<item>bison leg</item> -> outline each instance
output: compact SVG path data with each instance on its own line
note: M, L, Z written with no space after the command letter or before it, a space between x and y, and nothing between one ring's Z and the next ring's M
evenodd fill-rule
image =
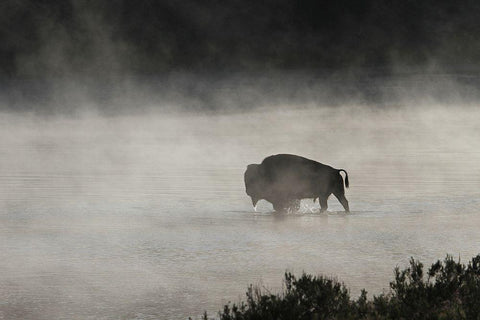
M282 201L276 201L272 202L273 207L275 211L280 212L297 212L300 208L300 200L298 199L292 199L294 200Z
M285 210L285 206L283 202L279 201L274 201L276 202L272 202L273 207L275 211L280 212L286 211Z
M294 200L289 201L288 206L288 211L293 212L297 212L300 208L300 206L301 200L297 199L292 199Z
M320 208L320 212L325 212L327 210L328 206L327 201L327 197L324 197L320 196L319 198Z
M342 192L335 192L334 194L336 198L337 198L344 208L345 210L345 212L349 213L349 205L348 201L345 197L344 193Z

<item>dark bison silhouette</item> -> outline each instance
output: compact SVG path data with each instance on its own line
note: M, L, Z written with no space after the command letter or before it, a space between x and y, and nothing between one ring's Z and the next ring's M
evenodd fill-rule
M327 209L327 199L333 193L342 205L347 213L349 210L349 205L344 193L344 182L340 173L342 170L345 174L345 187L349 187L348 173L342 169L336 169L313 160L308 159L300 156L288 154L279 154L270 156L264 159L261 164L249 164L245 172L244 176L246 192L251 198L253 206L256 207L257 202L262 199L269 201L273 206L276 211L293 210L298 210L300 206L300 200L306 198L313 198L314 203L317 197L321 207L321 213Z

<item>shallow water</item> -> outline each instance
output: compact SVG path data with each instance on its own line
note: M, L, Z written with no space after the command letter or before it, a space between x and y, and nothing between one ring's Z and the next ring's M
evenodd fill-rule
M387 290L395 266L405 266L412 255L428 265L448 253L465 261L480 252L480 138L480 112L474 107L424 107L380 109L360 107L266 111L227 115L145 115L106 117L87 115L71 118L0 114L0 319L69 319L73 318L110 319L183 319L208 311L213 314L229 301L238 302L251 282L274 291L281 288L285 270L336 276L350 287L354 296L364 287L372 295ZM348 171L351 185L346 194L353 212L345 215L335 197L329 199L329 213L320 215L318 203L304 199L299 214L274 214L270 204L261 200L256 213L244 191L243 174L247 164L260 162L264 157L276 153L296 153Z

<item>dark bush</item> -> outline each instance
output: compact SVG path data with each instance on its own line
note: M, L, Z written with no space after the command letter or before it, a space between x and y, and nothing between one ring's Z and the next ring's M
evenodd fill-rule
M367 293L364 289L357 300L352 300L347 289L344 284L336 280L322 276L314 276L303 273L298 279L291 273L285 273L285 288L281 294L272 294L252 285L248 289L246 294L247 300L239 304L225 305L223 311L219 312L218 317L223 320L316 319L459 319L480 319L480 255L476 256L466 265L456 261L449 255L442 261L436 261L425 274L423 263L411 258L410 266L403 270L395 267L395 279L390 284L390 292L375 296L371 300L367 300ZM205 312L203 319L209 319Z

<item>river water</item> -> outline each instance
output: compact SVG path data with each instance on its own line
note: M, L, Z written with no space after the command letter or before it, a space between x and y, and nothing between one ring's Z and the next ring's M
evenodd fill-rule
M39 116L28 114L1 114L0 122L0 319L182 319L199 316L206 309L212 316L228 302L240 302L249 284L257 284L274 292L281 289L284 272L324 274L344 280L354 298L363 287L372 295L387 291L395 266L406 266L410 257L418 258L427 266L448 253L466 262L480 251L480 111L474 106L425 106L395 108L345 107L292 109L288 107L232 114L163 114L159 113L111 116ZM351 186L346 192L352 212L345 215L335 197L330 197L328 214L320 214L318 202L303 200L300 213L276 214L269 203L261 200L255 213L244 191L243 173L248 163L260 163L264 157L277 153L299 154L348 171Z

